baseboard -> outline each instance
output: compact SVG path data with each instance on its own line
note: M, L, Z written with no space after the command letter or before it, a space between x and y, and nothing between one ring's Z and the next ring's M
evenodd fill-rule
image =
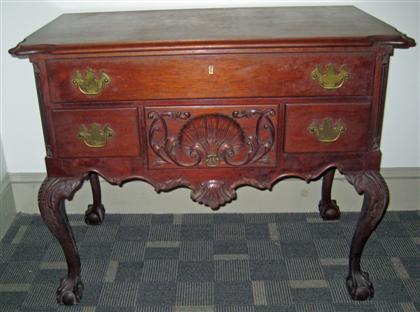
M105 181L101 181L103 200L107 213L210 213L211 209L190 201L190 190L181 188L171 192L158 194L154 191L153 187L144 182L136 181L125 184L122 188L110 185ZM315 181L308 184L298 179L289 179L278 183L272 191L262 191L249 187L243 187L237 190L238 199L220 209L217 213L262 213L285 212L317 212L317 206L320 196L321 181ZM420 168L383 168L382 173L388 184L391 196L389 210L399 211L412 210L420 210ZM10 178L15 200L16 212L31 213L38 213L37 202L37 194L40 184L45 176L45 173L11 173ZM336 175L333 187L333 196L337 201L342 211L360 211L362 199L342 176ZM66 204L68 213L83 213L92 199L89 183L85 183L81 190L76 193L74 200Z
M0 241L4 235L7 231L14 218L16 214L16 210L14 202L13 193L11 184L8 174L1 182L0 185Z

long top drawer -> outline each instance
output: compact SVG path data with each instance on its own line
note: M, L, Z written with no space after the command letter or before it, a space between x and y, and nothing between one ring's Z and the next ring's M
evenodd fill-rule
M372 92L372 81L376 54L364 52L329 53L264 53L260 54L163 56L63 59L47 60L47 66L50 96L53 102L84 101L159 99L193 98L265 97L288 96L368 95Z

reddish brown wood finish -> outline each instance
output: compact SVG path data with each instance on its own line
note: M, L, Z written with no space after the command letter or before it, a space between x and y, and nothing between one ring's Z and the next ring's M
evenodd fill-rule
M380 140L389 58L395 48L406 48L416 45L413 40L390 26L352 7L265 8L71 14L65 14L29 37L10 51L13 56L29 56L34 66L47 154L46 163L48 176L40 190L39 205L42 217L63 248L68 266L68 275L61 283L56 295L59 303L74 304L80 301L83 288L80 277L80 258L64 211L64 199L70 199L85 179L90 178L94 200L86 215L87 223L101 223L103 215L98 174L112 184L122 184L135 178L152 184L157 192L168 191L177 187L189 187L194 201L216 209L236 198L236 188L247 185L262 189L271 189L276 182L287 177L298 177L308 181L324 176L322 199L319 206L322 218L333 219L339 216L338 206L331 200L331 188L335 168L345 175L359 193L365 196L362 212L351 246L347 284L351 297L359 301L371 298L375 292L367 274L361 270L360 259L367 240L385 212L388 201L387 186L379 173L381 156ZM311 72L318 65L322 70L330 62L336 66L346 65L351 76L339 89L327 91L311 78ZM106 72L112 80L99 95L83 95L72 82L76 70L82 73L89 67L98 72ZM307 129L314 119L327 118L342 119L347 129L336 142L326 144L318 141ZM103 148L87 147L78 136L81 125L93 123L110 126L116 133ZM213 65L213 74L209 73L209 65Z
M77 101L87 102L109 100L160 99L187 98L243 97L341 95L371 95L375 53L347 53L298 53L215 55L173 56L121 57L66 60L60 59L47 61L47 67L51 98L54 102ZM105 72L111 79L111 83L98 95L87 96L79 91L72 81L76 71L85 72L87 68L91 68L97 73ZM346 65L351 76L338 90L326 90L311 78L311 72L319 65L322 71L330 63L335 65L338 71L341 65ZM209 66L213 66L213 73L209 75Z
M341 214L338 206L335 199L334 201L331 197L332 186L335 172L335 168L329 168L324 174L322 180L322 186L321 199L318 206L320 213L321 217L325 220L335 220L339 219Z
M234 167L249 166L261 167L268 166L276 166L277 134L277 126L278 114L276 105L270 105L244 106L223 106L219 107L209 106L189 106L179 107L169 106L145 107L146 127L146 134L148 138L148 152L149 168L209 168L230 166ZM168 146L168 141L173 142Z
M55 132L56 148L57 148L59 157L99 157L122 156L139 156L139 142L137 112L136 108L120 108L118 109L96 109L74 110L53 110L52 115ZM78 137L82 124L88 128L94 123L98 123L102 126L110 126L114 133L108 140L104 147L96 148L87 146L84 142L82 138Z
M98 175L95 173L90 173L89 178L91 186L93 198L93 203L89 205L85 213L85 223L89 225L100 225L103 221L105 217L105 209L102 203L101 189Z
M367 137L369 123L370 107L369 103L343 103L339 104L329 103L323 105L315 104L286 104L285 146L285 152L289 153L302 152L325 152L329 153L334 152L363 151L367 151L368 135ZM338 120L342 120L346 129L344 133L340 135L337 141L330 143L326 143L320 142L316 136L307 129L314 120L322 122L326 118L331 118L334 123Z
M238 46L269 47L277 46L281 47L358 46L371 46L375 44L390 45L403 48L407 48L414 45L414 40L402 34L389 25L352 6L317 6L311 7L246 8L148 11L124 12L111 12L72 14L64 14L30 36L10 51L15 55L22 56L37 54L100 53L154 50L200 49L216 48Z

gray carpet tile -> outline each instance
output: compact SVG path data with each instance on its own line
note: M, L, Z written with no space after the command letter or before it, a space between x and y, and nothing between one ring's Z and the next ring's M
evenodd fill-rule
M214 282L181 282L177 284L176 306L209 306L214 304Z
M181 226L177 224L155 224L151 226L148 239L150 241L174 241L172 240L178 241L180 240L181 230Z
M144 305L148 306L165 305L174 306L176 305L177 289L177 283L172 281L164 281L162 282L143 282L139 284L139 290L137 294L137 305L139 306Z
M102 290L100 294L99 304L100 306L123 307L128 307L136 305L137 296L139 289L139 283L119 282L113 283L104 283Z
M317 258L285 258L286 266L289 277L289 279L294 280L316 280L323 279L324 275L320 264Z
M266 301L269 305L289 305L293 303L291 289L288 285L288 282L280 280L274 281L265 281L265 285Z
M228 224L216 224L214 228L214 239L217 240L245 240L245 224L237 224L232 223Z
M125 225L119 227L116 237L117 241L144 241L148 240L149 233L150 229L149 225L138 224L140 225L134 226L129 225L125 226Z
M314 239L315 247L320 258L340 258L347 257L349 252L350 247L348 243L345 239Z
M243 260L230 260L226 261L215 261L215 281L249 281L250 279L249 261Z
M214 248L214 241L182 241L180 244L180 260L189 261L204 261L213 260Z
M212 214L185 214L187 215L183 215L182 222L183 220L183 224L187 225L188 224L212 224L214 223L214 219Z
M178 267L178 260L169 260L155 259L153 260L145 260L144 263L143 272L141 278L142 281L171 281L176 280Z
M117 311L140 312L361 312L420 312L420 212L392 212L387 214L367 244L362 260L362 268L369 273L375 287L375 298L366 302L357 302L350 299L345 284L348 267L348 255L358 213L343 213L340 221L324 222L317 213L303 214L201 214L171 215L137 214L129 215L109 214L101 226L86 226L82 215L69 215L82 263L82 277L85 287L81 304L75 307L58 306L54 300L59 278L66 274L66 262L61 248L38 216L19 214L0 243L0 312L19 311L57 311L102 312Z
M285 261L281 259L277 260L251 260L249 263L251 275L251 280L265 280L269 281L274 280L287 280L288 276Z
M318 256L317 250L314 241L282 241L281 244L282 251L285 258L293 258L302 257L317 258Z
M214 228L213 224L186 224L182 226L181 231L181 240L184 241L188 241L193 240L191 241L200 240L213 240L214 233Z
M136 262L144 260L145 248L145 242L137 241L116 241L112 247L111 259L117 261L122 261L127 262L131 261Z
M247 243L249 258L253 260L274 260L283 258L282 252L281 245L279 241L267 240L248 240Z
M214 281L215 277L215 261L180 261L178 265L178 273L177 280L182 282L207 281Z
M87 231L84 239L83 242L93 243L106 242L114 242L118 231L120 226L116 225L107 225L105 226L95 226L89 227Z
M120 225L125 226L132 226L147 225L151 225L152 215L148 214L124 214L123 216L122 214Z
M285 241L309 241L312 239L310 230L309 225L310 224L305 221L300 222L278 223L277 226L280 240Z
M401 265L401 270L405 270L406 274L404 274L404 271L400 276L400 278L405 278L420 279L420 257L402 257L401 259L400 257Z
M332 304L328 303L321 303L315 304L317 303L313 304L297 304L296 307L296 312L321 312L319 311L326 312L335 312L334 306Z
M16 247L17 246L12 244L0 242L0 264L4 264L8 262L14 254Z

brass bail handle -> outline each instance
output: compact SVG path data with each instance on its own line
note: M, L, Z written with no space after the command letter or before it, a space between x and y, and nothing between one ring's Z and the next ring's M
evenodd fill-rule
M316 136L319 141L323 143L331 143L337 141L346 131L346 127L344 123L341 119L336 120L334 124L331 118L327 117L322 120L323 121L313 120L307 129L311 133Z
M86 95L97 95L101 93L107 84L111 84L111 79L105 72L101 72L98 78L93 69L87 68L84 76L77 70L71 82L76 86L77 86L80 92Z
M345 64L341 65L337 72L335 65L331 64L326 64L326 70L322 71L318 65L311 73L311 79L318 81L321 87L327 90L333 90L342 87L345 81L350 78L350 74Z
M83 124L80 127L79 133L77 135L79 139L83 140L84 144L89 147L94 148L100 148L104 147L107 143L109 138L113 137L115 135L115 131L108 125L102 125L98 123L93 123L87 126Z

